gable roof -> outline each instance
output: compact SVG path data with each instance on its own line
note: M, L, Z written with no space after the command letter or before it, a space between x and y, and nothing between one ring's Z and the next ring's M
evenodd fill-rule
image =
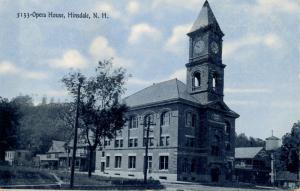
M50 148L47 153L56 153L65 152L65 146L66 142L62 141L57 141L53 140L52 143L51 147Z
M173 80L170 80L158 83L143 89L123 99L124 102L130 107L145 105L160 102L168 100L177 99L182 99L194 102L198 102L195 98L190 95L187 91L186 85L182 82L176 79L171 79Z
M218 23L208 2L209 1L205 1L205 2L199 14L190 31L189 30L189 34L194 32L202 28L204 28L212 25L216 27L221 31L221 30Z
M238 159L250 159L255 157L263 148L264 147L241 147L239 148L235 148L235 158Z

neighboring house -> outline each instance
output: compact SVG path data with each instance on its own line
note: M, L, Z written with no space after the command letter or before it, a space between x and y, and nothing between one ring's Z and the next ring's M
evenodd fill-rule
M223 34L215 17L207 1L206 1L198 17L188 35L189 39L189 61L186 65L187 75L187 80L186 84L176 79L154 84L124 99L124 101L130 108L126 115L129 121L113 140L105 140L103 151L97 151L96 166L96 172L101 175L137 178L142 178L145 154L146 134L145 127L148 119L151 123L149 136L148 177L153 179L211 182L221 182L230 181L233 175L235 124L235 119L240 116L230 109L224 102L224 72L225 66L222 62L222 40Z
M34 166L37 167L47 168L54 169L61 169L70 168L72 159L73 147L73 140L72 140L67 144L66 142L62 141L57 141L53 140L51 146L46 154L40 154L36 155L36 157L34 161ZM75 167L76 170L83 171L87 171L88 169L88 148L87 146L82 139L78 139L76 154ZM93 169L94 171L95 162L93 162Z
M80 171L88 171L89 164L89 150L88 145L89 144L85 143L85 140L79 137L77 145L76 154L75 169L79 170ZM73 151L73 140L71 140L68 145L70 159L72 157ZM92 171L96 170L95 169L95 159L96 158L92 159ZM92 155L95 156L95 155L96 154Z
M6 160L9 164L10 165L15 166L13 165L22 166L26 166L31 165L32 161L32 153L30 151L26 150L14 150L10 151L6 151L5 154L5 162Z
M40 167L48 168L53 169L57 169L60 167L66 167L66 165L62 165L60 162L60 160L63 160L66 153L67 153L66 144L64 141L57 141L53 140L51 146L46 154L39 154L35 156L39 158L40 164L39 162ZM60 159L60 155L64 156L62 157L61 158L63 159Z
M237 181L242 182L252 183L259 184L266 184L270 183L271 161L271 159L269 155L266 151L264 147L242 147L240 148L236 148L235 151L235 173Z

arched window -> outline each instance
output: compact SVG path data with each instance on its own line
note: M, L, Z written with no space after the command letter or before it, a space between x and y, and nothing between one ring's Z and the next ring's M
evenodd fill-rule
M154 115L153 114L149 114L145 116L144 121L146 125L148 122L149 121L151 123L155 122L154 121Z
M162 113L161 118L161 125L164 126L168 126L170 123L170 112L166 111Z
M147 114L144 118L144 126L147 126L149 122L150 126L153 126L154 124L154 114Z
M216 90L218 81L218 77L217 73L214 73L213 75L212 84L213 90Z
M195 72L193 78L193 86L197 88L198 87L200 87L201 80L200 73L199 72Z
M186 115L186 126L191 127L196 127L196 121L197 119L196 114L195 114L191 112L187 112Z
M138 127L138 120L137 116L131 116L130 118L129 125L129 129L136 128Z

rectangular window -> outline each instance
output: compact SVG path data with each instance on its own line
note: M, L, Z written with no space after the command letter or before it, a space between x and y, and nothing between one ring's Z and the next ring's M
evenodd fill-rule
M110 156L106 156L106 168L109 168L110 164Z
M76 159L75 162L75 167L79 168L80 164L80 159Z
M59 158L59 154L57 152L55 155L55 158Z
M120 142L120 147L123 147L123 139L121 139Z
M196 127L196 115L194 114L192 114L192 125L191 123L192 127Z
M136 156L129 156L128 161L128 168L131 169L135 169L136 167Z
M47 158L51 158L51 154L47 154Z
M164 146L165 141L165 137L160 137L160 146Z
M154 137L149 137L148 142L148 146L154 146ZM146 146L146 138L144 138L143 141L143 146Z
M138 145L138 139L136 139L138 138L134 139L134 147L137 147Z
M122 158L121 156L115 156L115 168L121 168L121 164Z
M152 156L148 156L148 170L151 171L152 169Z
M170 157L166 156L160 156L159 159L159 163L160 161L159 165L159 169L162 170L168 170L168 162L169 164L168 158Z
M150 138L149 139L149 146L154 146L154 138L152 137Z
M115 147L118 148L119 146L119 140L115 140Z
M194 147L195 145L195 138L187 137L186 138L186 146L189 147Z
M170 137L168 136L166 136L166 146L169 146L170 144Z
M186 115L186 124L189 128L192 124L192 116L191 112L188 112Z
M152 156L148 156L148 171L151 171L152 170ZM144 156L144 160L146 160L145 156ZM144 161L145 162L145 161ZM144 164L144 163L143 163Z
M134 140L133 139L129 139L129 142L128 147L133 147L133 142Z
M110 146L110 140L105 140L104 142L104 146Z
M186 158L184 158L182 164L182 171L184 172L188 172L189 171L188 168L188 159Z

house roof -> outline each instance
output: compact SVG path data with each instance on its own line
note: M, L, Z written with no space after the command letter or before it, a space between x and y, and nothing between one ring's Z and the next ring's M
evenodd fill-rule
M205 2L198 16L191 29L189 33L192 33L202 28L204 28L211 25L216 26L221 32L221 30L218 23L208 2L209 1L205 1Z
M266 140L281 140L277 137L273 136L266 138Z
M176 79L171 79L173 80L170 80L154 84L123 99L124 102L130 107L132 107L144 105L155 103L168 100L177 99L182 99L194 102L198 102L194 97L189 94L188 94L186 86L184 83Z
M241 147L239 148L235 148L235 158L238 159L250 159L255 157L263 148L264 147Z
M52 144L49 150L48 149L48 153L56 153L65 152L65 144L67 144L63 141L57 141L53 140L52 143Z

